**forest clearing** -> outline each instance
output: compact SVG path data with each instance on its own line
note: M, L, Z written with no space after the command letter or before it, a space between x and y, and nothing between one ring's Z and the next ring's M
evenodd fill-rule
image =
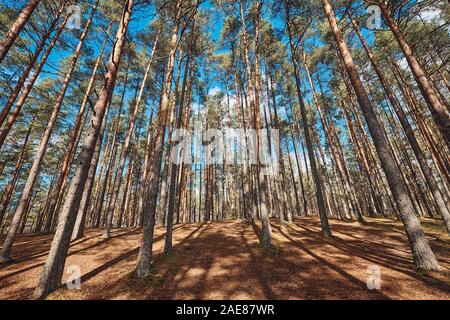
M450 299L450 4L446 0L8 0L0 4L0 300L112 300L363 300Z

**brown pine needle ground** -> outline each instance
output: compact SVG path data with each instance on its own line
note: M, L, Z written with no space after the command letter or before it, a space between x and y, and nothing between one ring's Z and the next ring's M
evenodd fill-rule
M318 218L303 218L281 228L277 222L271 222L274 248L267 250L260 249L257 235L259 231L258 222L253 226L243 221L229 221L176 225L174 233L174 254L168 257L161 254L164 243L164 228L160 227L156 229L154 277L140 282L132 277L141 233L139 229L113 230L111 240L102 239L100 230L89 230L84 238L71 244L66 266L77 265L81 267L82 277L80 290L63 288L50 295L48 299L450 299L450 241L439 220L425 219L423 223L437 257L446 270L442 273L428 274L414 271L414 267L400 223L382 219L368 219L366 225L330 220L335 240L323 240L320 231L320 224ZM12 252L17 263L0 267L0 299L29 299L34 290L51 242L51 235L33 235L20 236ZM381 272L381 290L371 290L367 288L368 267L377 265Z

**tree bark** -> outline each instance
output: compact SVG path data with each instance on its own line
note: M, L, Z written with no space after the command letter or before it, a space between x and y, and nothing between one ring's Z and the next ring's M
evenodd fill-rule
M442 134L448 148L450 151L450 115L446 109L439 100L433 88L432 84L429 80L424 69L422 67L416 58L412 49L401 32L392 16L387 4L387 0L379 0L378 3L382 13L391 31L394 35L399 45L402 50L421 92L439 129Z
M178 34L180 26L181 12L181 1L177 0L175 4L176 8L174 25L171 38L164 86L164 90L160 108L158 114L158 119L154 144L153 158L150 169L150 173L148 178L148 195L145 204L144 229L140 247L137 261L136 274L137 278L145 278L151 274L152 258L153 237L155 221L155 214L158 194L159 192L159 179L161 167L163 147L164 146L165 134L170 102L169 99L172 82L175 57L178 45ZM147 186L143 187L147 190Z
M383 133L379 122L356 70L352 57L344 40L329 0L322 0L323 7L330 25L344 65L356 94L356 96L365 118L383 168L391 190L399 210L399 214L407 235L415 263L417 268L427 270L439 270L440 267L417 218L414 213L414 208L408 195L399 170L396 166L393 151L390 147Z
M72 57L59 94L57 98L38 149L27 179L11 224L6 237L0 256L0 261L6 261L10 259L10 253L21 222L25 214L27 200L31 197L33 187L37 179L42 161L46 152L49 141L51 137L54 126L71 79L77 62L81 52L82 47L90 26L92 22L93 16L96 10L96 5L94 5L89 18L86 24L75 51Z
M70 15L67 14L58 29L55 35L41 58L32 75L28 81L28 83L17 101L16 105L8 118L7 122L4 124L2 129L0 133L0 148L3 146L4 142L16 119L20 111L40 74L40 73L64 29Z
M323 236L329 238L333 237L329 224L322 191L322 180L320 174L317 169L316 160L314 154L314 149L310 134L310 130L306 113L305 103L302 94L300 85L298 62L295 55L295 51L290 24L289 9L286 5L286 20L288 31L291 54L291 58L293 65L297 94L300 106L300 110L302 119L303 130L308 151L309 160L315 186L315 192L319 211L319 215L321 222Z
M18 17L12 25L6 34L5 38L0 42L0 63L1 63L11 48L15 41L18 36L28 21L41 0L30 0L20 13Z
M126 41L126 35L134 2L134 0L128 0L125 5L123 13L116 36L110 60L107 66L107 72L104 77L105 81L99 95L99 97L95 105L90 127L89 127L78 162L77 170L71 182L65 202L60 215L58 225L49 254L37 287L34 293L34 298L43 298L49 293L56 289L60 284L71 237L77 214L77 209L82 195L100 131L102 122L108 103L113 91L121 59L123 47Z

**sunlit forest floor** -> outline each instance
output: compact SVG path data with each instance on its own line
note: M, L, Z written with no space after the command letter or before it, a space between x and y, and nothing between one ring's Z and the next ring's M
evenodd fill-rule
M244 221L229 221L176 225L174 229L174 254L169 257L162 255L165 228L157 227L155 232L154 259L154 276L145 282L133 280L132 274L137 256L141 229L114 229L110 240L102 239L102 230L88 230L85 238L71 243L66 266L77 265L82 268L81 289L60 289L50 295L47 299L450 299L450 240L439 220L425 218L422 222L432 244L433 249L445 270L441 273L425 274L412 271L414 267L400 223L382 219L368 219L366 224L353 223L330 220L335 240L323 240L320 231L320 221L316 218L303 218L281 228L276 221L272 221L273 249L265 250L259 247L258 235L260 231L258 224L252 225ZM35 287L51 243L52 235L20 235L12 253L17 263L0 268L0 299L29 299ZM367 288L368 267L378 265L381 272L381 290L371 290Z

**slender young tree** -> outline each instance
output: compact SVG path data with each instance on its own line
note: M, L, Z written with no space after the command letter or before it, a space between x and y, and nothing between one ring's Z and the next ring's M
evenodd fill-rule
M110 238L110 231L112 224L113 217L117 199L122 180L123 173L123 169L125 165L125 162L129 153L130 144L133 132L134 132L135 121L139 110L147 83L150 76L150 73L156 48L158 43L160 31L158 31L153 46L146 68L137 99L136 100L135 106L131 115L128 123L128 127L125 138L119 161L119 164L117 170L118 177L118 181L115 183L112 203L113 209L107 212L107 218L106 225L104 231L103 238Z
M90 77L82 102L80 106L72 133L67 152L63 160L60 171L58 182L55 190L56 198L50 207L48 213L48 228L47 232L49 232L53 216L58 213L62 200L70 171L70 160L73 159L76 148L76 145L82 128L83 116L85 113L94 84L96 75L106 46L112 24L111 22L105 35L105 39L104 40Z
M165 139L167 122L170 106L170 100L169 100L172 83L175 60L180 37L181 21L183 13L191 18L195 15L200 4L200 0L196 0L189 11L185 7L187 0L176 0L174 4L174 14L173 25L169 47L169 51L164 84L164 89L159 110L154 141L154 146L151 165L147 183L149 184L143 187L149 191L145 202L144 217L143 219L144 229L137 261L136 274L137 278L145 278L151 274L153 238L157 200L159 189L160 172L161 168L163 148Z
M175 16L171 39L167 65L164 83L164 89L158 114L158 120L156 126L156 134L154 140L153 160L151 164L148 180L148 186L144 186L148 191L148 195L145 203L146 207L144 213L144 230L137 262L136 274L138 278L144 278L151 274L153 238L155 219L156 204L159 190L159 177L162 161L162 155L170 103L169 99L172 82L176 52L178 47L180 24L183 0L177 0L175 4Z
M312 142L304 98L301 89L298 61L295 50L295 47L293 37L293 32L291 28L290 12L289 4L285 3L285 8L286 26L289 37L289 42L291 53L291 57L298 99L300 106L301 117L302 117L303 132L308 150L309 162L315 186L315 192L321 223L323 236L329 238L333 237L329 224L324 201L322 179L318 170L315 157L314 147Z

